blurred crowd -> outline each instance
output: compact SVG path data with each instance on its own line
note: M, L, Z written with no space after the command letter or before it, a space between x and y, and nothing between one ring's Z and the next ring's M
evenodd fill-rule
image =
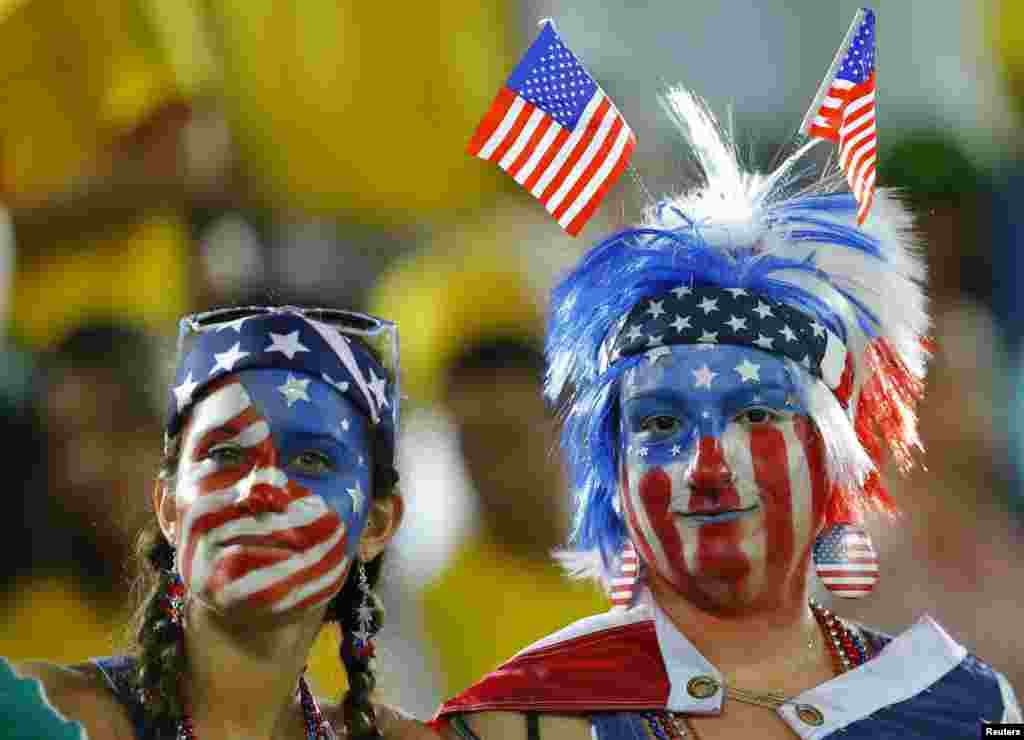
M0 656L72 662L117 652L130 614L136 533L150 514L150 491L160 458L170 356L179 314L219 305L290 302L370 310L400 323L405 409L399 455L407 517L385 567L381 686L385 699L422 716L516 650L572 620L608 607L602 592L564 578L549 554L565 540L570 514L554 419L542 400L544 300L555 278L589 240L636 217L644 188L626 177L598 216L574 242L494 167L464 155L469 136L530 37L543 3L460 0L403 6L399 23L392 5L294 0L95 0L89 3L9 0L0 4L0 305L6 324L0 348L0 398L10 472L8 508L17 523L0 541ZM916 212L928 263L936 349L920 419L925 450L919 469L889 475L903 520L870 522L883 565L880 585L869 599L838 607L842 614L894 632L927 612L1012 681L1024 686L1024 600L1015 582L1024 561L1024 451L1020 242L1023 152L1012 135L986 135L924 112L888 128L881 103L880 183L902 188ZM1024 124L1024 12L1008 1L981 6L953 54L990 68L998 81L985 104L1013 134ZM654 112L657 79L630 90L629 60L612 55L593 64L628 117L634 105ZM789 141L744 126L775 113L735 90L737 131L762 170ZM676 139L657 133L642 139L635 170L684 187ZM321 692L342 691L332 635L327 634L311 669ZM820 32L827 48L842 30L845 9L828 28L774 28L776 45L791 48L803 34ZM708 93L700 67L659 72ZM580 0L563 8L575 28L602 5ZM743 13L754 5L736 0L715 13ZM795 127L803 110L786 110ZM878 85L887 95L884 60Z

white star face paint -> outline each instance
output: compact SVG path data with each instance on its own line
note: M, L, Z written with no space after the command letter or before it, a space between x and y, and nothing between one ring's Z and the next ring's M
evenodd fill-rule
M621 389L621 502L631 537L645 561L682 595L701 607L719 609L765 608L785 602L803 580L814 539L823 521L828 490L821 439L803 409L793 403L798 394L785 364L778 357L748 347L674 345L669 356L654 363L640 362L624 374Z
M369 469L357 462L369 455L369 424L354 404L327 383L304 374L274 369L250 369L216 380L192 410L184 430L175 494L179 532L178 566L188 591L219 611L247 609L276 614L320 606L334 596L342 587L366 519L367 493L371 485ZM341 419L349 420L348 431L342 430Z

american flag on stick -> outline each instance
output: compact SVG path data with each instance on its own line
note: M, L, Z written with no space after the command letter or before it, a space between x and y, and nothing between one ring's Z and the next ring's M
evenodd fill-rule
M546 21L542 31L501 89L474 134L467 149L470 154L496 163L541 202L570 235L577 235L625 168L636 144L635 135L612 102L562 41L550 21Z
M876 175L875 58L875 13L869 9L859 9L846 36L801 125L800 132L815 138L831 140L838 144L840 166L858 203L858 223L863 223L873 202Z

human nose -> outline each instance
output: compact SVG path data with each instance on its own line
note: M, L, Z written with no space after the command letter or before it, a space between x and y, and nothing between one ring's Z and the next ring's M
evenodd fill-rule
M290 499L287 489L288 478L275 464L257 466L239 483L240 495L237 504L247 510L252 514L271 513L282 513L287 509Z
M693 491L719 491L731 485L733 481L733 475L725 460L720 441L717 437L707 436L702 436L698 443L697 453L687 472L687 484Z

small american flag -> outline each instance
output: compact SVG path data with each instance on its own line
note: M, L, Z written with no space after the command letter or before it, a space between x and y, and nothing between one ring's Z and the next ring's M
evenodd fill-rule
M817 574L829 591L841 597L858 598L865 596L873 589L879 578L878 559L868 535L860 528L854 525L840 524L832 527L817 538L814 546L813 557Z
M565 230L574 237L591 216L626 166L636 144L635 135L615 106L562 41L550 22L546 22L542 31L501 89L474 134L468 148L470 154L495 162L543 204Z
M840 166L858 203L858 223L863 223L873 201L876 173L875 63L875 13L869 9L860 9L857 14L800 128L801 133L817 138L838 142Z

